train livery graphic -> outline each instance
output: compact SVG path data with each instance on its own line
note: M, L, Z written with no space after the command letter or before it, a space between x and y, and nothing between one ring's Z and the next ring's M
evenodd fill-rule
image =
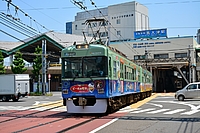
M122 107L137 101L145 98L151 95L152 89L152 74L148 71L127 58L125 55L116 49L108 46L104 43L107 42L100 39L95 40L90 42L85 41L85 43L81 44L75 44L68 47L62 50L61 54L62 62L62 89L63 105L67 106L67 113L104 113L116 110Z

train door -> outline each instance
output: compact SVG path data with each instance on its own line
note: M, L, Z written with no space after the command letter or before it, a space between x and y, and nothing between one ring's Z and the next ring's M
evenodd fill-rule
M112 79L113 81L112 74L113 73L112 69L113 71L112 66L113 66L112 63L112 59L113 58L109 57L108 62L108 73L109 87L109 95L112 95L113 92L112 89L113 84Z
M124 93L124 75L125 77L124 70L124 64L123 60L120 60L120 86L121 84L120 88L120 92L123 93Z

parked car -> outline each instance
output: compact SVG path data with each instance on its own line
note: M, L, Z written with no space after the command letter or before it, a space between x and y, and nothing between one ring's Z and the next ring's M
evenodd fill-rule
M193 82L195 83L190 83L183 88L184 89L178 90L175 94L175 98L179 100L180 101L184 101L184 99L187 99L200 98L200 82Z

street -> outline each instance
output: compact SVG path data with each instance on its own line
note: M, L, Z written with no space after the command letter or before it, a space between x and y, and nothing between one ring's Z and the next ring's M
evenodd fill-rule
M168 132L175 133L199 133L200 131L200 126L199 128L200 120L200 99L192 99L181 102L175 99L173 95L169 96L160 96L158 95L157 97L146 103L138 108L131 108L133 109L128 108L122 109L121 112L127 112L129 113L119 119L108 126L98 131L98 133L112 132L119 133L170 133Z
M0 102L1 119L0 122L0 131L8 132L17 131L33 132L44 130L48 132L70 132L95 133L114 133L162 133L200 133L200 127L199 129L200 119L200 99L190 99L183 101L179 101L175 99L173 93L162 93L154 94L150 97L133 104L124 108L123 108L116 112L103 117L89 116L73 116L67 113L65 106L62 106L62 100L61 93L57 92L52 96L29 96L26 98L20 99L19 102ZM5 128L9 126L13 128Z

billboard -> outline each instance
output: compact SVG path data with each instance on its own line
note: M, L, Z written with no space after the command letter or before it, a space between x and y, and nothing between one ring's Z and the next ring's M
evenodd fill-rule
M167 29L153 29L155 30L150 30L136 31L134 33L134 37L135 39L146 38L152 38L163 37L167 37Z

